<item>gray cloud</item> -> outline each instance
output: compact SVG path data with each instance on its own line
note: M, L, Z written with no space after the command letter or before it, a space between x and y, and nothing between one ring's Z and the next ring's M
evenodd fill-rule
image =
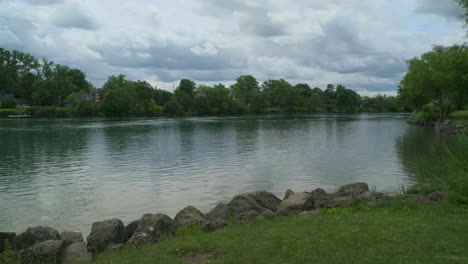
M89 15L80 10L78 6L72 5L60 10L57 15L57 16L54 20L54 24L57 26L67 28L76 28L88 30L93 30L97 29L97 25L93 18Z
M423 14L431 14L435 15L451 20L461 20L464 13L464 9L460 7L456 0L419 0L418 6L416 7L415 12Z
M93 0L48 0L44 1L22 0L0 0L0 46L9 49L18 49L39 57L46 57L57 62L82 69L96 86L101 86L110 74L124 74L133 79L146 80L163 88L172 89L172 83L184 78L190 78L199 83L225 82L230 83L240 75L251 74L258 78L260 82L273 78L287 78L291 83L306 82L313 86L323 87L328 83L341 83L360 92L394 92L406 68L405 60L430 50L433 44L449 45L464 40L464 32L459 23L453 20L438 20L430 21L424 16L416 16L414 12L450 17L457 4L448 1L394 0L363 0L358 2L349 0L299 0L292 2L276 0L260 0L256 1L238 0L227 1L209 0L186 1L182 0L137 1Z

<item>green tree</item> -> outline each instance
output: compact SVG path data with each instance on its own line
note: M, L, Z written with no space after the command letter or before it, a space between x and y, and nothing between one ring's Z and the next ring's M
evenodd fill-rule
M241 76L236 79L236 82L231 88L234 99L239 101L239 102L248 106L252 103L257 100L258 94L260 92L257 81L253 76L249 75L244 75L246 76Z
M310 97L312 94L312 90L308 84L304 84L300 83L295 86L295 88L299 91L300 95L306 98Z
M359 105L360 101L360 96L354 91L346 88L342 85L341 84L336 87L335 97L336 95L336 105L339 111L344 112L354 112L354 109Z
M211 107L210 107L207 95L203 93L199 93L195 95L193 102L193 111L198 115L207 115L211 113Z
M229 111L228 107L231 101L230 94L230 90L223 85L219 84L212 87L204 85L200 85L195 92L197 94L205 94L207 97L208 103L210 107L213 114L227 114Z
M155 94L155 101L158 105L162 106L166 104L169 101L173 99L173 95L171 92L164 90L160 89L156 89Z
M468 47L465 45L455 45L450 47L435 46L432 51L424 54L420 57L408 61L409 68L407 73L402 80L399 92L400 97L406 97L406 101L411 102L416 108L420 108L427 104L431 103L438 114L438 118L442 120L457 109L462 107L466 104L468 95L467 89L468 85Z
M191 96L193 96L193 93L196 87L196 83L191 80L187 79L182 79L179 84L178 88L177 89Z
M177 101L177 100L172 99L174 100L169 101L164 105L163 110L164 113L170 115L175 115L180 116L184 115L184 112L181 106Z

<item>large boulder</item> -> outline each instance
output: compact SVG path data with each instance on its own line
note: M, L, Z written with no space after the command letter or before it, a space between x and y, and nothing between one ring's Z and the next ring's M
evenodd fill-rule
M57 264L61 263L61 259L62 255L61 254L63 247L63 241L59 240L49 240L45 241L39 242L30 247L19 252L20 259L22 264L33 264L46 263L50 264L57 263Z
M370 205L378 205L383 194L379 192L371 191L366 191L368 192L364 192L358 195L357 200L362 203L364 203Z
M205 214L205 218L209 220L210 221L217 221L222 220L228 222L231 216L231 212L228 206L224 203L219 203L216 207L212 209L209 213Z
M92 262L92 255L88 250L87 245L82 242L77 242L68 246L63 250L62 257L62 264L67 264L88 263Z
M309 193L295 193L291 195L287 198L287 199L283 201L278 205L276 215L284 215L295 214L312 209L313 207L313 198L311 194Z
M203 213L194 207L192 206L188 206L183 209L175 216L174 220L179 228L190 228L196 225L203 226L206 220L205 219Z
M258 191L250 193L246 194L248 195L254 199L259 205L270 210L275 211L277 207L281 202L281 200L273 194L269 192L263 191Z
M245 220L255 218L266 210L266 208L262 207L253 197L248 194L241 194L235 196L228 204L231 213L234 218L240 220Z
M87 237L88 247L92 252L100 252L104 250L109 244L114 244L125 243L126 240L125 235L125 230L124 225L122 221L118 219L105 220L107 221L97 222L93 223L90 235Z
M291 196L291 195L295 193L291 190L289 189L287 189L284 196L283 200L285 200Z
M145 214L141 219L138 227L135 232L127 243L136 246L149 243L153 243L158 242L164 238L168 237L176 233L177 227L176 223L169 216L162 214Z
M82 233L77 232L63 231L60 235L62 240L64 241L64 247L66 247L75 243L84 241Z
M133 221L126 226L125 227L125 234L126 240L129 240L131 237L135 232L138 227L139 224L141 220L139 219L134 221Z
M30 227L24 232L18 235L15 240L15 244L17 249L24 249L35 244L36 243L45 241L50 240L60 240L61 238L58 231L52 228L48 227L40 226L35 227Z
M342 196L357 196L362 193L369 191L369 188L367 183L360 182L358 183L354 183L342 186L343 187L340 187L336 193L337 195Z
M9 242L10 248L14 248L14 242L16 237L16 233L10 232L0 232L0 252L1 254L4 250L5 252L7 241Z

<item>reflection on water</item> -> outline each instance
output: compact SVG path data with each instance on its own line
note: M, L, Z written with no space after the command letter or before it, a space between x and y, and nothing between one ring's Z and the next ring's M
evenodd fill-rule
M411 181L412 157L424 150L425 144L446 140L431 130L409 127L405 122L407 116L399 114L364 114L360 115L314 115L292 116L162 119L4 120L0 121L0 230L21 231L32 225L46 225L88 233L92 222L117 217L127 222L139 218L142 214L160 212L174 216L177 211L189 204L206 211L220 201L225 201L238 193L266 189L281 197L288 187L296 191L310 190L320 187L330 190L348 182L365 181L383 191L391 191Z

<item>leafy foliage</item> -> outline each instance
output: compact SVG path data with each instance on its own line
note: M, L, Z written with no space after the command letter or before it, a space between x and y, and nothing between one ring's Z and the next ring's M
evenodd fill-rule
M431 102L438 114L438 118L442 120L456 110L461 108L467 103L468 97L468 46L464 45L455 45L450 47L435 46L432 51L424 54L420 57L408 61L409 70L401 82L398 93L401 101L408 106L419 109Z

